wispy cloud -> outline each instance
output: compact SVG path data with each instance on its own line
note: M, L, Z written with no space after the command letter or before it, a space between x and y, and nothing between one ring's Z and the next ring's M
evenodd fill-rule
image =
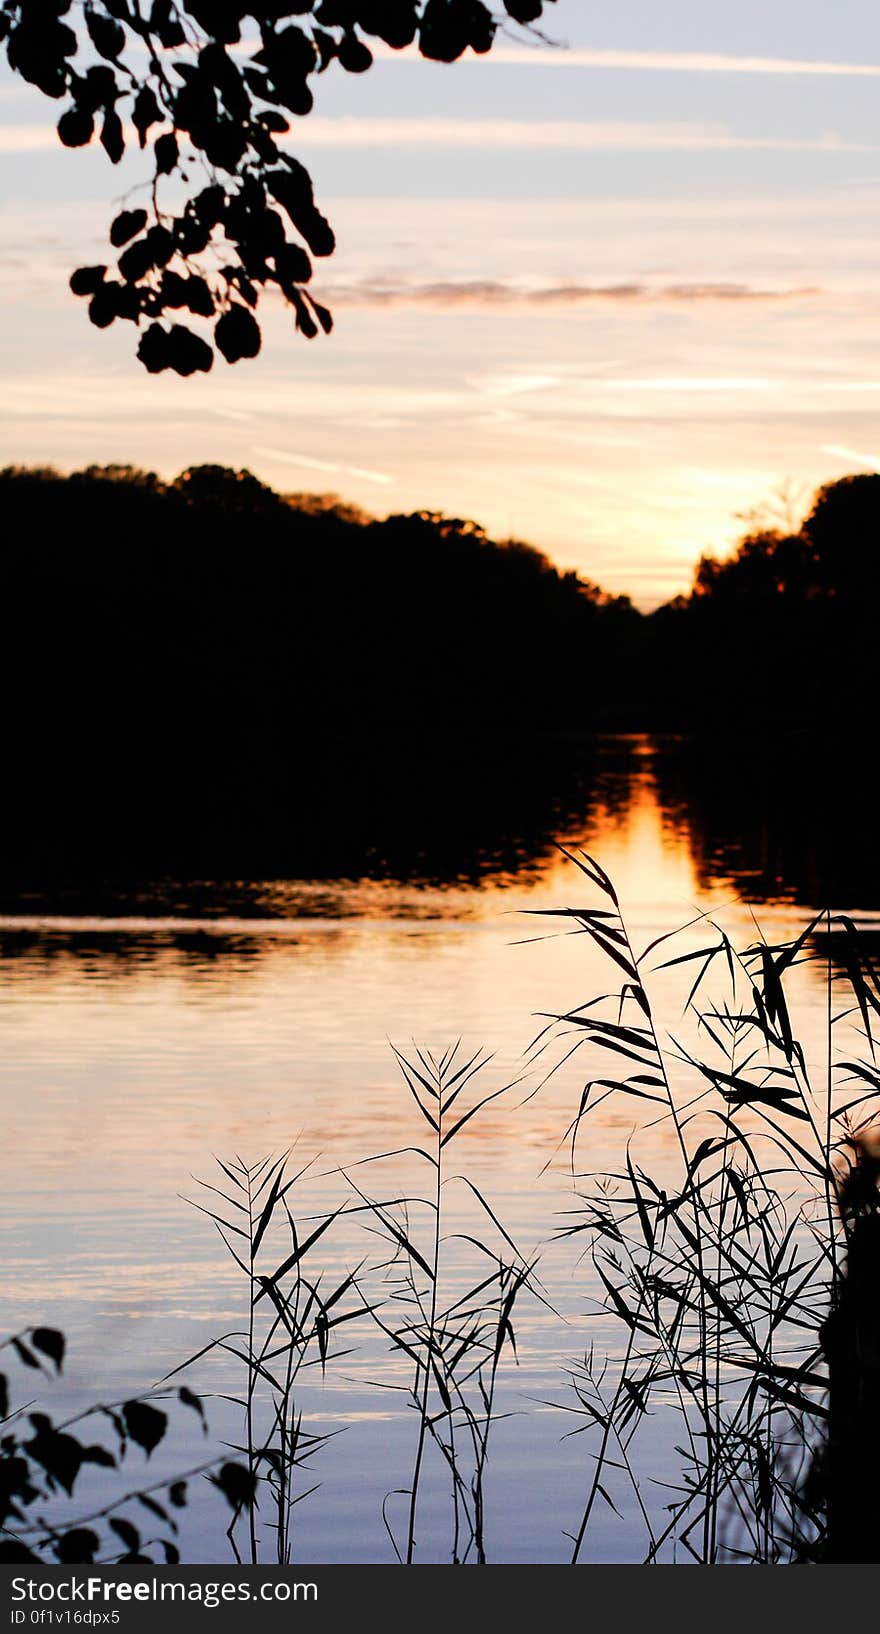
M866 468L872 471L880 472L880 455L865 453L846 446L836 445L822 445L823 453Z
M590 383L615 391L689 393L766 391L776 389L780 382L765 377L731 376L678 376L670 377L659 376L639 378L619 378Z
M55 147L62 149L56 130L53 126L32 124L1 124L0 129L0 153L12 154L45 151Z
M295 134L285 139L283 145L306 151L311 147L332 148L391 147L395 148L438 147L450 149L606 151L620 152L677 151L685 152L718 151L866 154L880 153L880 145L851 142L833 131L807 137L741 135L723 126L698 123L454 118L429 116L421 117L313 117L298 124ZM0 154L15 155L61 148L55 128L48 124L0 124Z
M810 137L748 136L737 134L725 126L688 122L653 122L495 119L434 117L311 117L296 128L296 144L300 147L425 147L497 149L559 149L583 151L706 151L723 150L863 153L880 151L876 145L849 142L833 131Z
M411 281L390 281L366 278L355 282L322 285L322 295L337 306L380 307L418 306L436 309L529 307L541 309L566 308L595 304L613 304L625 306L701 303L772 303L822 295L815 286L795 287L774 287L732 282L687 282L660 285L643 282L599 284L576 281L550 284L527 284L495 279Z
M880 65L874 64L696 52L652 52L627 50L569 49L564 47L523 49L501 47L479 60L506 66L612 69L657 72L714 73L787 76L794 75L829 77L880 77Z
M543 391L560 384L560 374L504 374L473 377L468 383L491 396L502 397L522 396L538 391Z
M330 475L340 475L364 480L380 485L389 485L393 480L388 474L354 466L350 466L324 460L292 451L271 447L254 445L253 452L266 458L291 466Z

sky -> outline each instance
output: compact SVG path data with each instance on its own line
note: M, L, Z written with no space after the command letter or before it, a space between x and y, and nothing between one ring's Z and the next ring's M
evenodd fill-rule
M145 174L137 154L114 171L100 150L63 151L52 129L59 109L3 71L0 95L0 461L56 464L133 463L168 475L202 461L247 467L283 491L335 492L376 514L426 508L481 521L494 536L524 538L591 580L648 606L686 589L700 554L729 552L750 514L786 485L804 510L817 485L851 471L880 470L880 14L869 1L741 0L734 9L686 0L624 0L615 7L563 0L547 8L550 45L511 36L490 57L434 66L409 53L381 59L362 77L332 69L316 83L316 113L298 123L294 149L308 165L339 242L314 284L337 318L332 337L304 342L281 304L265 306L263 356L192 380L147 376L136 361L130 325L96 332L66 286L73 265L107 259L106 228L119 202L138 203Z

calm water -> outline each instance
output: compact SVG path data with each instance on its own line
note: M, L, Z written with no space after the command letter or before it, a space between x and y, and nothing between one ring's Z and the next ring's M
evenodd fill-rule
M564 1010L608 986L580 937L522 941L558 928L517 914L582 901L584 882L568 862L550 849L502 875L489 870L479 883L291 882L164 892L117 916L18 911L0 919L4 1241L3 1331L45 1321L65 1328L71 1349L66 1382L48 1393L51 1407L143 1389L218 1332L241 1323L243 1289L209 1223L189 1205L193 1175L210 1175L213 1155L257 1157L294 1145L322 1171L413 1143L413 1109L391 1059L389 1040L441 1049L454 1038L495 1051L486 1086L515 1077L543 1012ZM563 1561L589 1468L582 1439L560 1440L569 1425L550 1403L565 1400L564 1369L592 1337L589 1274L569 1247L547 1254L543 1272L560 1317L535 1306L521 1317L519 1370L505 1375L504 1406L513 1415L498 1426L490 1490L490 1559ZM564 838L581 838L616 880L637 946L708 908L745 941L755 930L745 901L753 863L727 848L716 872L680 805L662 800L649 744L608 746L590 810ZM409 1480L414 1426L396 1393L371 1381L400 1382L380 1346L365 1336L359 1349L310 1386L307 1399L317 1428L347 1427L315 1468L323 1487L301 1509L298 1554L303 1560L389 1560L391 1550L381 1519L382 1498ZM563 1163L539 1179L575 1107L584 1069L575 1063L523 1106L534 1077L472 1124L456 1153L525 1250L547 1240L573 1197ZM218 1510L206 1492L188 1515L185 1546L191 1558L225 1560ZM593 1125L584 1167L616 1166L631 1126L617 1109ZM588 1554L601 1560L639 1556L637 1534L609 1512L599 1516ZM810 905L764 886L760 922L772 936L800 926ZM160 1474L205 1455L194 1419L153 1459ZM351 1219L327 1252L331 1272L369 1250ZM798 994L803 1034L819 1044L823 1007L806 974ZM653 991L671 1026L678 1020L683 985L674 972L658 975ZM414 1178L403 1157L373 1186L394 1196ZM444 1558L428 1537L427 1518L443 1517L441 1497L429 1483L422 1556ZM313 1182L303 1205L318 1210L342 1185L338 1178ZM230 1387L210 1368L191 1376L195 1387ZM663 1136L641 1147L642 1158L663 1164ZM234 1433L221 1404L214 1404L213 1430ZM468 1221L463 1194L451 1205L454 1220ZM451 1276L466 1250L449 1244Z

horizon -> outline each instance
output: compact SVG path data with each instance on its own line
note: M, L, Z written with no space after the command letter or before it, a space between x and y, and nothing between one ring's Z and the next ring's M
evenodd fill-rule
M336 333L309 345L272 301L261 304L265 349L256 363L215 370L209 380L148 379L131 357L130 333L96 332L66 286L71 269L105 251L108 199L143 179L141 156L126 158L115 177L101 152L60 148L44 97L5 74L0 81L0 165L4 165L6 246L0 297L17 315L2 337L6 462L133 463L168 474L181 461L245 466L277 489L322 484L372 513L426 509L475 518L494 538L518 537L609 590L651 607L688 588L700 554L728 554L742 532L742 514L765 505L786 480L805 493L854 470L880 470L875 406L880 380L863 337L873 315L880 248L880 177L872 95L880 67L880 25L854 0L829 15L785 0L769 18L750 0L734 16L707 18L692 0L677 0L659 19L640 7L628 16L586 18L571 0L560 0L548 32L571 48L515 45L450 68L384 52L366 77L323 76L315 112L295 132L339 241L315 284L334 309Z
M668 596L644 598L623 586L612 590L590 572L588 566L574 569L585 584L606 595L629 600L637 611L646 615L693 591L695 570L704 556L723 561L732 559L739 545L755 532L797 534L802 529L819 488L878 473L849 471L818 485L811 493L793 492L783 483L751 512L740 514L737 535L724 550L712 551L707 547L694 561L694 574L686 585ZM427 506L414 506L410 512L371 508L334 489L301 488L291 489L268 481L252 468L217 465L217 469L233 471L236 476L254 476L294 510L308 510L308 502L317 502L328 511L352 512L355 521L382 524L398 516L426 514L442 521L457 520L453 511L433 511ZM187 471L210 467L217 462L187 463L177 469L158 470L124 460L103 465L93 460L82 466L61 467L42 460L22 465L12 461L0 470L46 471L64 480L92 471L112 477L116 472L156 478L164 487L172 487ZM538 540L512 535L495 535L478 517L462 515L457 519L479 530L492 544L500 548L511 545L534 551L560 573L572 571L555 559L553 553Z

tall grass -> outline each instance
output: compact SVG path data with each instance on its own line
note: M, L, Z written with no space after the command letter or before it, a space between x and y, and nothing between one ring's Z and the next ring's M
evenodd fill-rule
M822 1558L827 1552L827 1506L819 1455L829 1414L823 1324L839 1295L852 1226L837 1208L837 1190L879 1109L874 1032L880 1012L880 983L851 919L821 914L788 944L770 945L761 935L739 952L717 925L693 922L712 937L676 955L664 936L637 955L609 877L584 853L572 858L595 893L596 905L564 910L565 921L602 953L617 978L612 992L551 1018L535 1045L535 1060L556 1051L549 1073L586 1051L590 1073L565 1136L579 1197L560 1235L583 1243L603 1292L602 1308L620 1327L624 1339L613 1360L598 1365L592 1349L573 1372L567 1408L594 1437L594 1465L573 1537L572 1560L579 1560L597 1503L629 1503L643 1530L645 1561L684 1555L705 1564L731 1560L768 1564ZM662 1174L650 1173L639 1157L639 1135L628 1143L619 1169L609 1176L580 1172L578 1155L596 1110L618 1102L640 1108L642 1134L669 1131L671 1156ZM790 971L818 960L825 980L827 1020L823 1058L813 1061L795 1033L785 987ZM650 998L652 971L693 968L685 1012L694 1024L696 1046L663 1033ZM648 1425L678 1459L658 1503L658 1484L639 1477L639 1454ZM839 1055L835 1040L859 1038L863 1053Z
M322 1371L334 1350L339 1328L362 1315L362 1304L355 1296L357 1272L349 1272L329 1283L317 1260L316 1249L339 1218L338 1209L299 1225L291 1203L296 1188L312 1164L290 1171L290 1152L249 1165L238 1158L229 1163L218 1160L221 1184L199 1181L205 1201L193 1204L212 1221L227 1251L245 1277L245 1326L217 1337L174 1370L176 1374L216 1351L232 1357L243 1370L242 1393L225 1397L242 1411L242 1440L233 1446L243 1456L256 1493L268 1494L270 1517L264 1524L271 1536L270 1555L280 1566L291 1563L296 1507L316 1489L309 1473L314 1458L329 1438L304 1424L297 1391L303 1371L317 1365ZM266 1552L258 1517L258 1502L245 1497L234 1509L228 1533L236 1559L257 1563Z
M458 1044L438 1056L417 1048L410 1057L394 1051L405 1083L418 1112L425 1142L409 1149L427 1175L424 1194L379 1201L369 1196L348 1176L366 1212L369 1229L383 1240L391 1254L385 1264L385 1298L374 1306L371 1315L393 1350L410 1368L409 1397L415 1420L412 1472L408 1486L388 1494L382 1514L397 1560L412 1565L418 1556L420 1506L427 1454L433 1448L447 1472L452 1522L450 1552L453 1563L486 1562L485 1483L500 1363L506 1349L516 1352L513 1312L525 1290L541 1298L535 1275L536 1258L525 1258L480 1190L466 1174L448 1172L451 1145L484 1109L509 1091L510 1085L481 1092L477 1087L490 1060L480 1052L463 1058ZM448 1190L464 1187L475 1207L478 1224L466 1233L445 1231ZM403 1498L405 1518L397 1534L390 1510L392 1497ZM475 1263L473 1281L459 1272L462 1245ZM452 1243L457 1273L453 1288L446 1263Z
M240 1413L239 1474L224 1487L232 1509L229 1536L235 1559L292 1561L298 1506L315 1490L314 1462L329 1438L303 1415L304 1381L362 1344L383 1350L377 1383L403 1392L411 1422L410 1464L383 1500L382 1517L396 1560L410 1565L443 1551L454 1564L486 1563L490 1556L489 1471L504 1367L519 1362L515 1326L525 1299L556 1318L544 1280L570 1271L571 1251L600 1330L571 1367L554 1403L585 1448L583 1493L569 1530L571 1563L587 1558L598 1512L623 1514L643 1560L772 1564L877 1557L880 1508L862 1453L880 1442L880 1231L878 1142L880 981L866 942L848 916L823 912L787 942L771 943L758 930L741 949L707 915L637 951L610 878L584 852L568 854L588 892L587 904L550 912L599 954L612 975L606 991L544 1019L517 1085L530 1076L529 1099L560 1073L586 1069L557 1148L541 1172L564 1171L571 1201L552 1241L524 1255L495 1208L456 1159L486 1109L515 1086L486 1087L491 1057L461 1049L394 1051L418 1130L412 1144L331 1172L348 1187L344 1202L320 1214L305 1211L300 1187L313 1168L281 1156L222 1162L197 1199L244 1279L242 1322L187 1359L187 1369L219 1354L240 1369L240 1385L221 1394ZM789 996L792 975L806 965L818 971L823 1005L822 1049L812 1051L800 1040ZM633 1129L612 1172L583 1167L595 1121L618 1111ZM366 1251L353 1267L328 1273L326 1254L342 1221L363 1228ZM688 983L683 1013L671 1027L656 1008L655 986L674 975ZM363 1177L365 1169L391 1178L377 1194ZM433 1519L441 1491L449 1531Z
M273 1557L283 1565L292 1560L294 1511L317 1484L303 1475L328 1438L305 1425L298 1390L303 1373L346 1355L334 1345L340 1325L368 1321L410 1371L407 1391L415 1422L410 1483L387 1494L382 1515L396 1558L402 1563L415 1563L421 1534L420 1503L432 1454L447 1480L451 1521L449 1553L453 1563L487 1562L485 1483L497 1403L499 1371L505 1351L516 1355L515 1308L525 1292L542 1299L533 1258L524 1258L487 1199L469 1177L448 1167L453 1143L480 1113L513 1087L478 1088L490 1060L481 1051L466 1058L457 1044L438 1057L427 1051L395 1055L421 1121L424 1143L365 1159L366 1165L388 1165L402 1157L415 1158L427 1175L424 1193L371 1196L355 1176L359 1165L331 1172L344 1178L353 1201L321 1216L295 1216L292 1198L313 1164L289 1170L290 1153L249 1166L240 1159L219 1163L221 1184L200 1181L204 1198L194 1204L212 1223L245 1280L245 1325L216 1338L187 1359L169 1378L217 1353L231 1357L243 1370L242 1393L220 1393L241 1410L242 1439L233 1445L245 1458L258 1500L235 1506L228 1533L237 1560L261 1560L266 1529L273 1534ZM329 1284L320 1266L330 1231L343 1216L360 1224L374 1252ZM463 1189L477 1210L483 1229L447 1230L449 1188ZM273 1519L260 1523L259 1493L269 1493ZM473 1277L461 1276L462 1244L473 1263ZM278 1260L277 1229L289 1236L287 1252ZM402 1519L393 1514L396 1499L403 1499Z

